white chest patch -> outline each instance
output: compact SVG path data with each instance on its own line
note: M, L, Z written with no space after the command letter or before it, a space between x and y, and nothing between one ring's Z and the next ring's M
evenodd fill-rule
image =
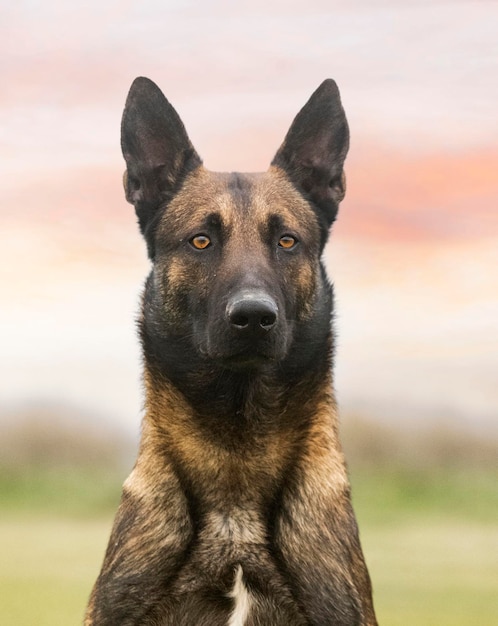
M243 578L243 571L241 566L239 565L236 572L233 589L229 592L228 596L234 599L235 605L227 626L244 626L251 607L251 596L244 583Z

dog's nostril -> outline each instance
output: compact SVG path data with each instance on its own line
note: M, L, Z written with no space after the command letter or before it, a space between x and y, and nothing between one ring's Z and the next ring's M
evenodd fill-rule
M249 324L249 318L246 316L242 314L234 314L230 316L230 320L231 324L235 326L240 328L244 328L248 326Z
M276 320L276 314L274 313L270 313L272 314L267 314L262 317L260 321L260 326L263 328L268 330L275 324Z

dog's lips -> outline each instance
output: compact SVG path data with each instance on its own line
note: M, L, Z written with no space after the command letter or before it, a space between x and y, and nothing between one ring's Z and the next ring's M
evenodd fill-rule
M267 350L258 350L252 347L234 352L222 352L206 351L202 352L204 356L220 363L225 366L240 367L256 367L267 363L279 361L279 357L273 351Z
M226 357L222 357L222 361L228 365L234 365L240 367L252 367L264 364L264 363L273 362L277 360L274 355L268 355L260 353L248 352L243 352Z
M219 363L223 366L240 368L247 367L260 367L266 364L278 362L285 358L289 344L288 337L271 333L265 337L245 337L222 341L214 340L208 336L198 344L198 349L203 358Z

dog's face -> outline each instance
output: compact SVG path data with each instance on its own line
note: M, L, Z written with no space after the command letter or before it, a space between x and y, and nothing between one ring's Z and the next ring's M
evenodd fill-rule
M191 336L195 348L207 358L217 360L228 366L250 366L266 360L280 360L285 357L292 342L294 324L305 320L312 313L319 270L319 227L314 213L300 195L278 170L262 175L214 174L201 167L187 177L181 189L163 213L155 235L154 285L161 302L163 326L172 334Z
M320 256L339 203L344 194L343 162L347 151L348 135L347 126L335 84L328 80L320 87L297 117L268 171L263 174L223 174L210 172L203 167L176 113L156 86L146 79L137 79L131 89L123 118L122 146L127 165L125 184L127 199L134 204L153 264L145 295L145 321L156 335L168 339L182 338L198 356L228 368L253 368L265 363L283 361L293 348L296 330L313 319L324 285Z

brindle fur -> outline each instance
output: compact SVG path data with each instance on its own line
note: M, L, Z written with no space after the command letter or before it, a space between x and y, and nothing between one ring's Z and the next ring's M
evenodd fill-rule
M343 166L348 146L348 128L335 83L329 79L321 85L295 119L269 170L265 174L213 173L203 168L178 116L155 84L141 77L131 87L123 117L122 145L127 167L125 186L127 199L134 204L153 265L145 287L140 327L144 358L146 399L142 438L136 465L126 482L102 569L88 605L85 626L219 626L228 624L234 603L231 592L239 565L252 602L246 626L375 625L370 582L360 546L343 455L338 438L336 408L332 385L333 336L330 323L333 298L320 258L344 190ZM271 329L243 332L228 319L230 307L240 294L274 302L278 316ZM194 249L189 241L200 232L210 237L211 245L204 250ZM277 245L284 233L294 235L299 243L289 251Z

